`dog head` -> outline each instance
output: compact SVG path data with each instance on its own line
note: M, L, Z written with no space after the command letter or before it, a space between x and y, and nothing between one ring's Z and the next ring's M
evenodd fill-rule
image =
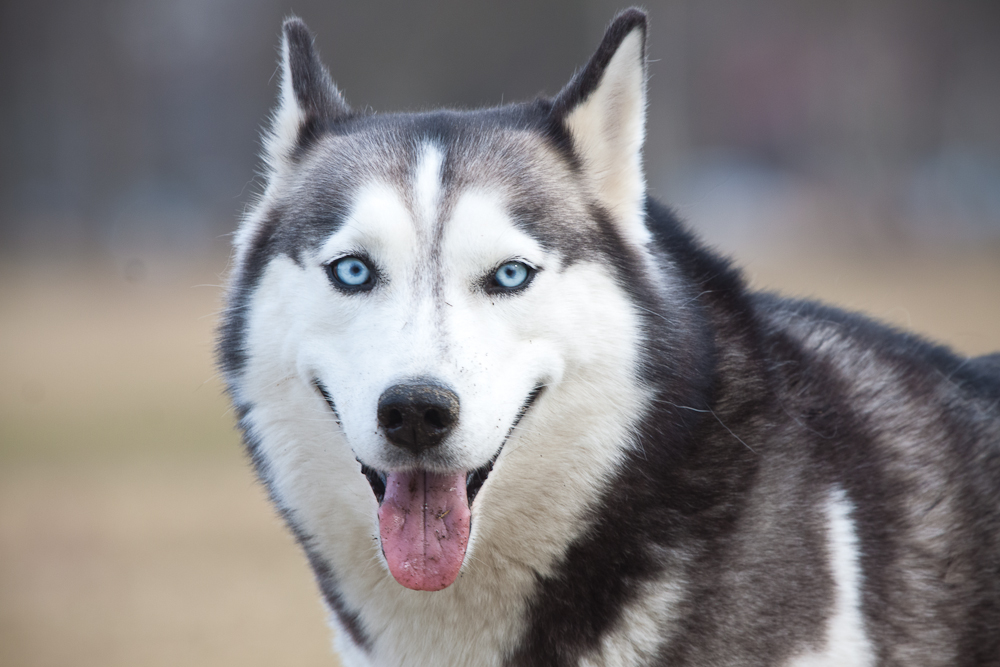
M222 330L221 360L254 460L295 529L319 542L339 531L369 536L375 524L385 562L397 582L418 590L440 590L455 581L470 543L507 531L550 531L552 544L565 542L570 517L580 514L627 445L645 394L638 365L643 331L634 293L648 289L649 235L644 223L645 189L641 163L645 102L645 15L632 9L614 20L594 57L555 98L478 111L382 115L353 113L317 56L310 33L298 18L285 21L282 51L280 102L266 144L267 188L238 231L228 310ZM511 521L534 510L547 515L518 528ZM548 550L545 537L535 540L541 562Z

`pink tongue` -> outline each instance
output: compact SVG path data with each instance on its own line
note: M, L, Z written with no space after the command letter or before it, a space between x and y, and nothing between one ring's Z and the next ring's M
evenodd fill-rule
M427 472L387 473L385 497L378 513L382 548L391 573L400 584L414 590L437 591L449 586L456 579L464 558L470 532L470 512L467 500L465 474L440 475Z

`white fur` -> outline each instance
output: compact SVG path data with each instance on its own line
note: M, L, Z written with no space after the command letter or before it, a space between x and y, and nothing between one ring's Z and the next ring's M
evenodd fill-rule
M799 339L805 348L820 356L836 374L835 381L846 390L846 399L872 428L873 446L890 455L884 458L888 484L907 491L908 501L903 507L904 520L900 522L894 539L911 546L898 554L894 567L898 573L897 585L888 591L888 604L905 611L908 627L919 628L920 642L901 642L888 647L889 658L899 664L916 664L927 659L928 647L935 647L938 664L949 664L956 661L954 639L947 624L941 623L940 596L944 582L927 574L936 564L950 561L953 542L945 537L965 520L956 503L954 481L961 473L945 444L953 435L946 421L941 420L936 408L930 410L926 396L918 399L905 390L908 383L898 365L887 363L868 345L860 345L846 325L828 321L818 321L789 312L772 315L785 330Z
M290 63L288 38L286 34L282 40L281 50L279 103L273 115L270 131L265 137L265 158L268 168L273 172L283 171L291 148L295 145L301 126L305 119L305 115L299 105L294 92Z
M622 226L626 239L639 246L645 246L650 239L642 208L645 184L642 166L642 147L644 139L646 98L642 28L635 28L622 42L609 63L598 86L587 99L567 116L566 124L573 138L575 148L583 158L587 172L596 192Z
M438 217L438 207L441 195L441 171L443 156L439 148L433 144L428 143L423 146L422 153L417 165L416 176L414 186L414 211L416 218L414 222L418 228L429 230Z
M677 576L672 573L659 580L646 584L636 600L623 609L621 618L615 629L604 637L598 650L580 660L580 667L628 667L649 663L656 655L657 650L670 640L671 630L676 627L673 622L678 618L679 604L684 596L684 584Z
M341 654L347 665L497 665L519 635L523 609L539 573L547 574L582 528L581 516L596 498L632 442L631 431L649 396L636 381L639 316L605 265L583 261L566 268L508 219L502 191L472 190L460 195L446 220L440 220L440 151L426 145L412 184L412 212L404 196L386 184L373 183L360 191L348 219L302 267L282 255L271 261L250 304L248 359L239 397L256 405L249 417L269 465L274 494L342 579L337 583L346 605L356 611L374 647L367 657L340 635ZM462 470L480 467L499 449L525 397L540 380L547 388L510 438L474 504L470 545L459 579L444 591L430 593L407 590L390 577L379 547L376 502L355 458L385 470L391 463L392 448L377 431L376 400L387 387L412 376L431 376L449 384L461 398L459 429L444 445ZM341 294L330 285L322 264L363 250L384 272L385 283L369 294ZM512 258L540 268L532 285L521 294L492 298L480 289L482 278ZM342 429L310 383L315 376L324 382L338 407ZM647 632L624 629L617 642L647 651ZM662 609L665 589L652 591L639 605ZM433 230L444 223L439 256L432 253Z
M267 186L254 205L250 207L236 232L234 239L234 260L233 275L238 275L248 246L261 224L263 214L270 208L269 204L284 185L288 175L288 159L306 116L299 105L294 92L290 63L288 37L284 35L281 42L279 102L272 114L270 128L263 136L264 148L262 156L266 173Z
M833 608L827 623L824 645L816 651L797 656L788 663L788 667L864 667L874 664L875 658L871 644L865 632L865 622L861 608L861 593L863 581L860 567L857 535L851 516L853 509L842 490L838 489L831 493L827 507L829 567L833 577L835 594Z

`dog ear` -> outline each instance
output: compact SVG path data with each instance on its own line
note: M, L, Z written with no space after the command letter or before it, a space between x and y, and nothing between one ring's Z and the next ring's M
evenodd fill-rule
M352 112L313 47L313 35L302 20L293 16L284 20L281 50L279 105L274 113L270 136L266 144L267 156L272 167L277 168L292 155L295 149L309 143L324 126L342 119Z
M642 148L645 131L646 84L645 59L646 13L632 7L620 13L609 26L599 47L588 63L555 98L552 112L571 138L573 148L587 177L592 183L598 197L624 229L629 238L644 245L650 238L644 224L645 184L642 163Z

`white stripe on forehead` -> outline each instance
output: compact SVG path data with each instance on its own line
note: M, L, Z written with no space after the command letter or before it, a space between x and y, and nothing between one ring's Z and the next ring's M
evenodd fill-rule
M415 218L414 223L418 229L431 230L438 218L439 213L438 209L442 198L442 185L441 181L443 154L439 147L428 142L421 147L420 153L414 173L413 192L413 211Z
M373 259L389 262L397 268L409 264L416 253L426 253L431 246L432 233L440 217L439 209L443 198L441 177L444 154L437 145L427 142L418 148L411 182L407 184L375 179L355 192L350 214L346 218L343 225L325 242L319 253L324 260L359 249L374 253Z

